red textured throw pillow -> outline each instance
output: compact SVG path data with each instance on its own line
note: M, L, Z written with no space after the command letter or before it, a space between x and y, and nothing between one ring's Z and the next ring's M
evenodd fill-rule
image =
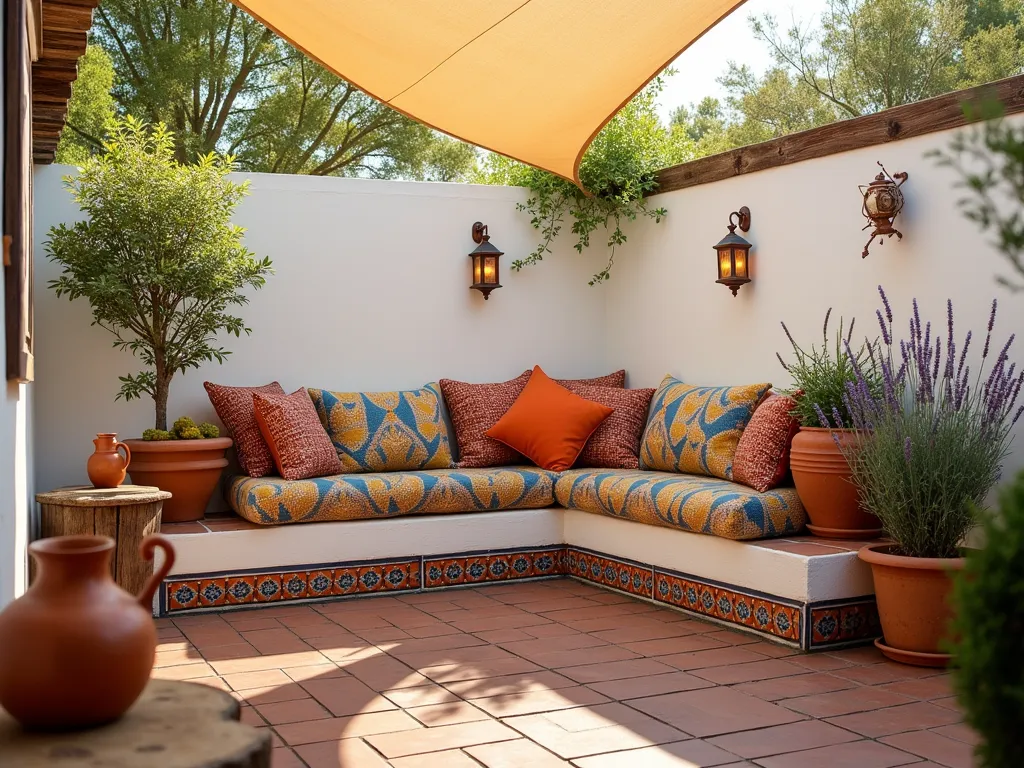
M758 406L740 437L733 462L733 481L750 487L760 492L765 492L778 486L789 472L789 458L791 441L799 428L799 421L790 414L796 404L792 397L772 393Z
M583 398L549 378L539 367L535 367L528 382L514 404L486 434L525 455L542 468L553 471L562 471L572 466L589 438L613 412L613 408Z
M569 380L557 379L553 380L558 384L571 390L575 386L594 386L624 389L625 385L626 372L624 368L612 373L602 376L589 379L573 379Z
M656 389L625 389L610 387L582 385L566 386L572 392L588 400L613 408L614 412L600 425L587 442L574 464L579 467L638 469L640 442L646 424L649 407Z
M530 378L529 370L514 379L499 383L475 384L445 379L438 381L447 406L459 449L459 459L457 466L461 468L480 468L524 463L523 457L505 445L486 436L486 431L495 425L513 404Z
M256 421L253 400L253 393L260 393L270 395L285 395L284 390L277 381L258 387L234 387L218 385L208 381L203 383L213 406L233 439L239 463L243 472L252 477L260 477L273 473L275 467L273 457Z
M279 475L286 480L296 480L338 474L342 469L341 461L318 416L307 390L303 388L289 395L265 395L257 392L252 394L257 422L273 456Z

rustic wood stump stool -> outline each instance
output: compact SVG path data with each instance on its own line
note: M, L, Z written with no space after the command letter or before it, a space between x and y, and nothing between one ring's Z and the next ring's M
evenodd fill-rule
M101 489L90 487L65 488L36 495L36 500L41 506L41 538L86 534L107 536L115 540L115 551L111 561L112 574L118 585L133 595L139 594L153 571L153 563L142 558L139 552L140 543L149 534L159 532L161 512L164 500L171 498L171 494L155 487L125 485L112 489ZM30 577L34 580L35 570L33 562Z
M240 709L237 701L223 691L195 683L152 679L139 700L121 719L108 725L88 730L58 733L26 732L8 715L0 709L0 764L28 768L126 768L132 766L151 768L270 768L271 737L268 729L258 729L239 722Z

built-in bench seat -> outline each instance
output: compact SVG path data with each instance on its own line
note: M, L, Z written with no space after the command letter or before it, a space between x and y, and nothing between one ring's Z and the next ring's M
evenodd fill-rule
M746 540L791 536L801 531L806 521L805 511L794 488L781 488L762 493L745 486L715 478L667 472L619 470L581 469L562 472L555 485L556 502L566 508L607 515L646 524L660 526L736 540Z

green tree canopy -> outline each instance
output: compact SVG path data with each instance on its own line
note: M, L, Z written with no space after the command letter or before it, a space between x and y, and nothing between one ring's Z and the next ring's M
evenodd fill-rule
M116 77L113 92L120 113L136 115L154 124L163 122L174 132L176 160L190 163L214 150L236 156L239 168L250 171L337 175L402 176L430 178L436 175L459 178L469 172L476 155L471 151L442 153L447 140L362 93L359 89L314 63L234 5L222 0L105 0L96 12L95 37L112 58ZM441 169L433 169L432 157L444 162Z
M104 135L115 115L115 103L111 92L114 84L114 70L112 60L103 48L97 45L89 45L78 63L78 76L72 87L72 97L69 101L66 128L62 133L56 152L56 163L79 165L85 162L91 154L101 148Z

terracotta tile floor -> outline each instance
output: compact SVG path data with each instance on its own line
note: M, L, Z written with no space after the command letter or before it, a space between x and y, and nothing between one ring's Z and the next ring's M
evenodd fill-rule
M896 766L971 768L973 735L962 723L945 672L891 664L871 647L809 655L569 579L301 606L294 605L161 620L156 677L195 681L228 690L243 704L243 721L272 730L275 768L418 768L488 768L761 766L765 768L877 768Z

